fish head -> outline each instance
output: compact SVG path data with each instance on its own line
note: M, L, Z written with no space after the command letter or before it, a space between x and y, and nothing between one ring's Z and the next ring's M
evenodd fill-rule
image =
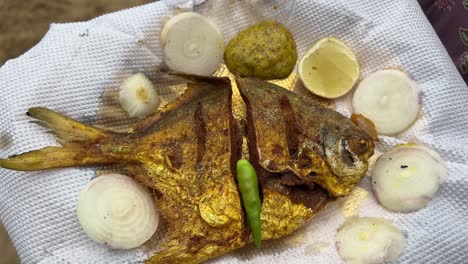
M279 175L284 179L283 184L293 189L299 189L304 188L304 184L311 186L317 185L324 189L330 197L339 197L348 195L356 184L363 178L367 170L369 157L373 154L374 144L372 138L363 130L357 126L348 118L330 108L325 107L309 97L305 97L273 84L260 80L245 78L237 78L236 82L247 108L248 137L250 152L253 163L258 163L257 169L266 181Z
M374 142L372 138L362 130L348 120L343 120L338 126L333 123L328 124L321 130L323 151L322 156L327 164L327 169L323 176L322 174L317 181L335 197L348 195L354 186L360 181L367 171L368 165L368 159L373 155L374 149Z

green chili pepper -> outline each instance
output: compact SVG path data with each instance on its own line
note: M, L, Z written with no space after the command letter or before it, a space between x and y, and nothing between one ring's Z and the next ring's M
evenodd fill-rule
M254 242L257 247L260 247L262 238L261 235L261 222L260 218L261 206L257 176L255 171L253 167L248 160L242 159L237 162L237 167L236 171L237 175L237 179L239 188L248 220L251 230Z

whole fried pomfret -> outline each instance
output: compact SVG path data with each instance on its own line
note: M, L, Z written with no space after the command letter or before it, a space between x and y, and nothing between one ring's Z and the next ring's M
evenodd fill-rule
M25 171L93 164L125 164L129 175L155 191L155 200L162 216L167 220L169 227L154 256L148 259L146 263L199 263L244 246L252 240L243 209L235 178L235 164L240 157L243 134L232 114L232 90L228 78L189 77L187 91L178 99L168 105L165 109L139 122L133 133L118 133L95 128L66 117L45 108L31 108L27 114L37 120L35 122L51 130L57 137L63 147L49 147L0 160L0 167ZM258 173L262 200L261 219L263 240L274 239L290 234L337 197L347 195L364 175L367 169L367 160L372 155L374 146L371 138L342 115L285 89L261 80L237 79L238 88L247 107L246 135L250 160Z

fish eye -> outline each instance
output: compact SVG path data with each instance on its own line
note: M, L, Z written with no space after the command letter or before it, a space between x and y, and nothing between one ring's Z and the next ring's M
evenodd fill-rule
M365 153L369 151L370 145L368 141L364 139L360 138L353 138L355 137L347 139L347 143L349 147L355 154L360 155Z

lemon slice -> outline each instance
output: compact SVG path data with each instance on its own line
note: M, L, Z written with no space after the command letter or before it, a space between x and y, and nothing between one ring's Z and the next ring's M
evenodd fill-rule
M360 71L359 65L356 57L352 51L341 41L335 38L323 38L311 46L299 62L298 69L299 75L306 88L313 93L319 96L332 99L337 98L344 95L352 89L356 83L359 77Z

